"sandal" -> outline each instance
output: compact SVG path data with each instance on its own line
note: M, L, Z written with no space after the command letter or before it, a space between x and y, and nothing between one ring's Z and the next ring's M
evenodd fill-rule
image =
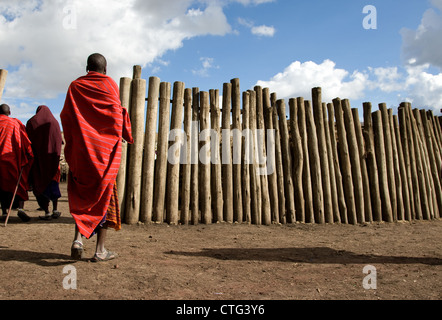
M23 209L19 209L18 212L18 216L24 223L25 221L25 223L30 221L31 219L25 212Z
M112 260L118 257L119 256L115 253L110 251L107 251L106 256L104 258L100 258L96 253L94 256L91 260L93 262L104 262Z
M52 216L49 214L44 215L46 216L40 216L38 217L42 220L44 220L48 221L52 219Z
M72 245L71 250L71 257L76 260L81 260L83 257L84 250L83 248L83 244L81 241L75 240ZM78 247L74 247L75 245L80 246Z
M53 213L51 217L54 219L58 219L61 215L62 213L59 211L55 210L54 212L53 210Z

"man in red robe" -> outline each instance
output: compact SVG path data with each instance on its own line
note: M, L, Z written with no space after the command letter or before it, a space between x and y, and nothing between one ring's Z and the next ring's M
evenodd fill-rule
M58 218L61 214L58 210L58 200L61 196L59 184L61 174L60 169L60 159L62 144L62 136L60 126L50 110L47 106L42 105L37 108L36 114L26 123L26 129L28 136L32 143L34 159L30 175L30 182L34 194L40 207L45 212L45 216L39 218L46 220ZM53 211L51 215L49 205L51 201L53 205Z
M88 239L97 233L97 240L96 251L92 261L105 261L113 259L118 255L105 249L105 241L108 227L121 230L121 222L116 187L116 179L121 160L122 138L129 143L133 143L130 120L127 110L121 106L118 84L106 75L107 63L105 57L100 54L93 54L88 58L87 67L87 75L83 76L72 82L68 90L64 107L60 115L64 132L65 143L65 157L69 166L68 187L68 192L70 211L76 222L75 238L71 250L72 257L78 259L82 258L83 251L82 236Z
M24 202L28 200L28 192L29 188L28 179L29 173L33 160L33 155L31 143L26 132L26 128L20 120L10 117L10 107L3 103L0 107L0 198L3 217L7 216L9 208L11 204L15 190L18 184L17 192L13 206L14 209L18 208L18 215L24 222L28 222L31 218L24 212Z

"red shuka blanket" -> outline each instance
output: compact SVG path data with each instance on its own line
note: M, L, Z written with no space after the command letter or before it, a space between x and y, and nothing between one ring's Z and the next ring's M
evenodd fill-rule
M30 183L33 187L33 190L36 195L42 194L53 180L58 182L60 174L59 162L61 153L62 143L62 136L60 126L50 110L47 106L38 106L36 115L29 120L26 125L26 130L31 141L34 155L34 161L30 175Z
M68 193L70 210L82 235L89 239L93 234L95 230L105 217L113 191L121 160L121 153L122 137L129 143L133 143L130 120L127 110L121 106L118 85L108 76L94 72L89 72L88 74L72 82L68 90L64 107L60 115L64 132L65 144L65 157L70 169L68 180Z
M31 143L26 132L26 128L20 120L9 117L5 115L0 115L0 189L4 191L14 193L21 171L23 169L19 187L16 194L24 201L28 200L28 194L29 186L28 179L29 173L33 160L33 155Z

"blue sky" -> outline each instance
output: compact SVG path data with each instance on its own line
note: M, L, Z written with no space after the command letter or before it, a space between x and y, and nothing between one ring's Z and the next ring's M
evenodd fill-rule
M239 77L242 91L247 90L258 84L269 88L281 98L302 97L309 100L311 87L322 86L324 102L330 102L334 97L349 98L353 108L361 108L363 102L370 101L374 107L383 102L394 109L403 101L411 101L414 107L432 109L437 115L442 107L442 59L440 53L442 46L442 0L312 0L308 1L278 0L95 0L92 5L80 0L28 0L14 1L0 0L0 68L9 70L9 74L2 102L11 105L14 116L25 122L32 116L38 105L47 104L57 117L62 109L65 93L70 82L85 73L85 62L89 53L102 52L109 61L109 73L118 83L120 77L131 76L133 64L143 65L143 79L154 75L167 82L183 81L187 87L198 87L202 90L219 89L222 93L222 84ZM363 10L368 4L376 9L377 29L364 29L363 22L372 11L364 14Z

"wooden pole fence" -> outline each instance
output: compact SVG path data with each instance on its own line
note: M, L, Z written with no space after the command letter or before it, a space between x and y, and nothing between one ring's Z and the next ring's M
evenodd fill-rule
M327 224L353 224L440 219L442 208L442 142L441 119L430 111L412 108L410 103L400 103L396 114L383 102L374 111L370 102L363 103L363 117L359 116L358 108L351 107L348 99L335 98L330 102L322 101L322 88L312 88L311 99L302 97L282 99L268 89L258 86L242 92L237 78L223 84L222 97L218 88L200 92L198 87L186 88L184 83L176 82L172 85L155 77L149 78L149 82L141 78L141 68L135 65L133 78L120 78L120 97L122 106L129 111L135 143L131 145L123 144L120 171L117 178L121 214L126 224L147 223L189 224L242 223L259 225L304 223Z

